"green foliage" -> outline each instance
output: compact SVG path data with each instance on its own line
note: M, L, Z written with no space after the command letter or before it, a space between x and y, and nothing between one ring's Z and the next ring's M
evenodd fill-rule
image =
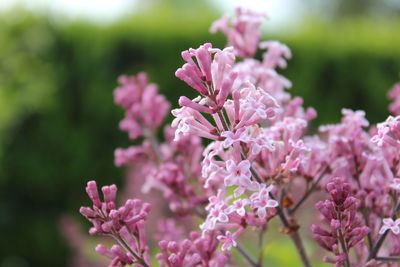
M0 172L0 226L3 230L0 255L0 259L16 258L33 266L62 266L66 264L67 248L57 229L57 218L65 212L76 215L79 220L78 209L81 204L88 204L84 191L86 180L97 179L99 184L121 183L122 171L113 166L113 150L117 147L127 147L130 143L126 135L118 130L118 123L124 112L113 104L112 92L116 85L116 78L122 73L133 74L140 71L148 72L151 80L159 84L161 90L176 107L179 94L194 96L194 91L173 76L175 71L182 63L180 51L210 41L218 48L226 43L222 35L212 36L208 33L208 25L218 16L209 12L180 12L170 9L169 12L156 10L150 15L146 13L106 26L100 26L85 22L76 22L65 25L51 23L44 17L37 17L27 14L10 14L3 16L0 22L0 133ZM294 83L293 94L304 96L306 105L315 106L319 113L318 122L333 122L340 119L340 107L368 110L367 116L374 122L385 119L387 112L385 92L399 78L400 62L400 39L398 22L386 25L383 29L370 22L347 22L332 26L312 23L294 36L266 36L266 39L278 39L289 44L294 56L284 74ZM273 250L270 260L277 264L285 255L285 249ZM287 247L286 243L282 243L277 249Z

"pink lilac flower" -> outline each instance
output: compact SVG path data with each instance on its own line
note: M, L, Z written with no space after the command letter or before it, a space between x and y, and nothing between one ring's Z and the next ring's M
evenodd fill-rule
M229 206L225 211L226 214L230 214L234 212L236 212L238 215L243 217L245 215L246 211L245 207L250 204L250 203L249 199L238 199L233 202L233 205Z
M201 137L207 138L213 140L218 140L219 136L216 136L217 130L198 110L188 107L181 107L183 108L171 110L171 112L176 118L172 121L171 126L176 128L174 141L178 141L182 136L187 136L190 134ZM199 97L191 101L195 102L201 102L201 98Z
M201 263L201 257L196 253L192 253L191 249L193 245L192 242L186 239L180 244L174 241L167 241L163 240L159 242L159 247L161 251L156 257L158 261L162 267L175 267L196 266Z
M193 253L197 253L201 258L201 266L208 266L212 267L227 266L230 256L228 252L222 252L218 251L218 241L216 237L219 235L220 231L210 231L202 235L196 232L190 232L190 238L193 243Z
M389 116L385 122L381 123L378 124L378 133L374 136L372 137L371 141L375 143L377 143L378 146L382 146L385 142L390 145L395 147L399 147L400 145L400 116L395 117L391 116Z
M331 230L327 230L319 226L314 224L310 227L314 235L314 238L321 247L335 254L335 258L325 257L323 261L334 263L338 266L344 265L344 262L349 260L348 250L360 243L363 239L370 231L369 227L363 225L363 221L357 211L359 204L359 200L352 196L350 184L346 183L343 179L336 177L331 180L326 186L326 189L329 194L329 199L317 203L316 206L317 210L322 214L323 220Z
M222 247L222 251L229 250L233 247L236 247L237 245L236 239L238 235L237 232L233 234L229 231L227 231L226 230L225 235L221 235L217 236L217 239L223 244Z
M136 263L145 266L149 263L149 256L147 253L148 248L146 243L144 227L144 223L147 218L151 206L147 203L143 203L139 200L127 200L124 206L117 209L115 204L117 189L115 185L101 187L105 199L101 201L96 184L93 180L87 183L86 191L93 203L92 208L86 207L81 207L80 213L88 219L94 225L89 231L90 235L101 234L111 235L119 243L123 242L127 246L123 248L119 245L114 245L111 249L107 249L104 245L97 245L96 251L112 259L111 266L116 266L121 263L123 265Z
M170 109L170 105L164 96L158 94L158 87L154 84L149 84L146 73L140 73L136 76L121 76L119 79L120 87L116 88L114 92L114 102L126 110L125 117L120 124L120 129L128 132L131 139L135 139L144 134L143 128L153 131L161 124ZM154 109L155 105L159 108Z
M286 60L284 59L290 59L292 56L290 49L285 45L277 41L266 41L260 43L259 46L261 49L265 49L267 50L263 55L263 63L265 67L269 69L273 69L277 67L284 68L286 68L287 64Z
M229 42L228 43L229 46L233 46L237 55L243 58L250 57L254 55L257 49L258 42L260 37L259 28L266 16L264 14L258 13L240 8L236 8L236 17L232 21L231 26L229 23L229 18L226 16L217 21L213 23L210 30L213 34L217 31L222 31L227 37Z
M383 224L379 232L379 234L383 234L388 230L390 230L393 234L398 235L400 232L400 218L395 220L395 221L391 218L384 218L383 220Z
M225 178L224 182L226 186L231 186L237 184L240 179L250 179L251 175L250 168L251 164L248 160L244 160L240 162L237 164L232 160L228 160L226 163L226 167L228 174L229 175Z
M226 148L230 147L231 146L235 143L238 142L242 142L246 143L250 140L249 139L247 135L247 130L244 126L243 128L238 129L236 132L226 131L222 132L221 135L221 136L226 138L225 139L223 142L223 147Z
M391 188L397 191L400 191L400 178L393 178L393 180L391 184L390 185Z
M260 218L264 219L266 216L266 209L269 208L274 208L278 206L278 202L275 200L271 199L269 195L270 193L273 189L273 185L269 185L268 187L264 184L263 184L259 186L259 191L251 195L250 199L251 203L251 208L253 209L257 209L257 213Z
M234 191L234 196L237 197L243 194L247 190L255 190L258 188L258 184L250 179L251 175L250 168L251 164L248 160L244 160L237 164L232 160L227 160L226 165L228 176L224 180L224 184L227 186L231 186L235 185L238 187Z
M265 149L271 152L273 152L276 150L276 146L279 142L270 139L262 133L257 133L259 134L254 134L257 136L252 135L249 143L251 155L257 155L262 151Z

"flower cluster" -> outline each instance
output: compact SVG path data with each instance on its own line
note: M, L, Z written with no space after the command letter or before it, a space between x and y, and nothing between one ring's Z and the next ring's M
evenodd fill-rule
M229 42L227 46L233 46L235 50L235 54L240 57L245 58L254 56L256 52L260 37L260 33L259 28L266 17L266 15L237 7L235 16L230 23L230 19L227 15L218 20L214 22L211 27L210 31L214 33L218 31L223 32L227 37Z
M115 102L126 110L124 119L120 123L120 129L129 133L130 139L135 139L144 134L143 128L154 130L160 126L170 108L169 104L166 100L164 96L158 94L158 87L154 84L148 84L147 74L141 73L134 77L121 76L118 80L121 86L114 91L114 98Z
M96 251L112 260L110 266L124 266L128 264L134 264L144 266L148 266L150 260L147 247L144 227L146 219L150 210L150 204L144 203L137 199L133 200L127 200L124 206L117 209L115 201L116 199L117 187L114 185L101 187L105 200L101 201L96 183L97 182L91 181L87 183L86 191L93 204L92 208L84 207L80 208L80 213L88 219L93 225L89 232L92 235L99 234L111 236L118 244L113 245L111 249L107 249L104 245L100 244L96 247Z
M335 263L335 266L350 266L349 255L349 250L360 242L370 231L369 227L364 226L361 217L357 212L358 204L359 206L358 200L351 195L351 189L350 184L344 182L344 180L339 178L334 178L326 185L326 189L329 195L329 199L322 202L317 202L316 207L323 216L325 221L330 228L330 231L326 230L318 225L313 224L311 230L314 234L315 240L325 249L335 254L335 258L325 257L323 261Z
M208 266L212 267L225 266L228 262L229 258L229 254L217 251L217 241L215 237L215 233L207 235L203 237L195 231L190 234L190 240L186 239L179 244L174 241L169 241L163 240L159 242L159 247L161 251L156 257L158 260L161 266L175 267L198 266Z
M161 266L226 266L235 260L229 256L237 251L250 266L261 266L262 250L256 260L241 246L241 238L251 231L259 232L261 248L263 234L270 228L269 223L276 218L281 222L280 231L290 237L304 266L312 266L298 229L303 226L295 213L308 203L314 193L325 188L329 199L317 203L316 207L330 230L313 224L311 230L320 246L333 253L335 257L323 257L324 261L340 266L372 266L400 260L399 221L397 217L400 207L398 196L400 183L400 147L399 84L390 91L389 96L394 102L389 109L396 117L391 116L384 122L372 127L365 117L365 111L343 110L341 123L321 126L315 134L310 134L309 123L318 115L314 109L303 107L303 99L292 95L286 90L292 86L290 81L278 73L278 68L285 68L292 55L288 47L276 41L260 41L259 28L266 15L238 8L234 18L224 17L213 24L210 31L222 31L227 37L229 46L222 49L214 48L210 42L182 52L183 66L174 74L199 94L193 100L183 95L178 99L179 107L171 111L175 118L170 125L163 128L163 141L157 137L170 106L154 84L149 84L146 75L141 73L136 76L120 76L120 87L114 91L114 101L125 110L125 117L120 124L121 130L127 131L131 139L142 138L142 142L126 149L115 149L115 162L116 166L141 167L129 178L128 186L136 188L143 178L142 191L158 190L168 203L170 219L158 221L165 222L152 238L158 241L160 253L155 257ZM144 226L150 206L137 200L129 200L118 210L115 204L116 186L103 187L104 201L101 203L95 182L88 182L87 192L93 202L93 208L82 208L80 212L94 224L89 233L113 236L118 244L109 249L100 244L96 250L112 259L111 266L148 266L150 262L144 232ZM261 59L253 58L258 49L264 50ZM388 236L390 242L384 242Z

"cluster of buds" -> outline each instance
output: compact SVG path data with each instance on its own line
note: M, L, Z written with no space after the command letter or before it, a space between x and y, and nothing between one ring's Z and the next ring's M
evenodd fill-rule
M130 77L123 75L119 77L118 81L120 85L114 92L114 97L115 103L122 107L126 110L124 119L120 123L120 129L129 133L130 139L135 139L146 134L145 129L153 131L161 125L170 108L170 104L168 103L163 95L158 94L158 87L154 84L149 84L147 76L145 73L140 73L136 76L130 76Z
M190 232L190 240L186 239L180 243L180 244L174 241L169 241L163 240L159 242L159 247L161 251L156 257L161 265L159 266L177 267L208 266L212 267L225 266L228 262L230 256L226 253L217 251L218 243L215 237L217 232L210 233L206 236L202 236L196 232Z
M144 203L137 199L133 200L127 200L124 206L117 208L115 203L117 190L116 185L106 186L102 187L104 200L101 201L96 183L95 181L89 181L85 190L93 203L92 207L82 207L79 212L88 219L94 226L88 231L92 235L98 234L110 236L119 244L113 245L111 249L107 249L104 245L100 244L96 247L96 251L112 260L110 266L124 266L128 264L133 264L143 266L148 266L150 259L148 253L148 249L145 236L145 224L150 208L150 204Z
M357 215L357 209L359 204L357 199L351 195L351 189L350 184L344 182L344 180L340 178L334 178L326 185L326 189L329 195L329 199L317 203L316 207L323 216L324 217L323 221L329 226L330 231L323 228L317 225L313 224L310 230L313 232L315 240L325 249L335 254L335 258L324 257L324 261L333 263L337 266L350 266L349 250L363 240L363 239L370 231L369 227L363 225L362 219L358 213Z

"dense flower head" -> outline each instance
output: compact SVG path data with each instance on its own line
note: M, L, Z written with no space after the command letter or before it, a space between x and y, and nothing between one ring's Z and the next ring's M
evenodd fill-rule
M315 240L325 249L335 254L335 258L330 258L326 257L324 261L335 263L335 266L342 266L345 261L349 259L349 249L357 245L370 231L369 227L364 226L359 214L356 212L359 205L359 200L352 196L351 191L351 186L341 178L334 178L326 185L326 189L329 195L329 200L321 201L316 204L317 209L322 214L324 222L329 226L330 230L327 230L317 225L313 224L310 230L313 232Z
M114 102L125 109L125 118L120 123L120 129L124 131L128 132L130 138L135 139L144 134L149 130L152 131L161 125L171 106L163 95L158 94L158 87L154 84L149 84L147 76L145 73L140 73L136 76L120 76L118 80L120 87L116 88L114 92Z
M110 266L117 266L137 263L142 264L149 261L147 252L148 248L146 244L144 225L151 207L149 203L142 203L142 201L137 199L133 200L127 200L124 206L117 209L115 202L116 198L117 188L115 185L107 186L102 186L103 198L103 202L100 198L96 182L91 181L87 183L86 191L93 203L92 208L86 207L81 207L80 213L88 219L94 225L89 231L90 235L100 234L112 236L118 243L110 249L101 244L96 247L96 251L112 260Z
M228 39L228 45L235 47L235 52L238 56L243 58L252 57L255 53L259 42L260 36L259 28L262 23L266 17L266 14L259 13L241 8L237 8L235 11L235 15L230 24L230 18L227 16L222 17L220 20L215 21L211 27L210 31L213 33L220 31L226 35Z
M171 267L180 266L184 267L189 266L207 266L214 267L225 266L229 259L229 254L223 252L221 253L217 251L218 242L216 237L217 233L215 232L211 232L204 236L202 236L196 232L190 232L190 240L186 239L180 243L173 241L167 241L163 240L159 242L159 247L161 251L156 257L161 267L162 266L166 266Z

